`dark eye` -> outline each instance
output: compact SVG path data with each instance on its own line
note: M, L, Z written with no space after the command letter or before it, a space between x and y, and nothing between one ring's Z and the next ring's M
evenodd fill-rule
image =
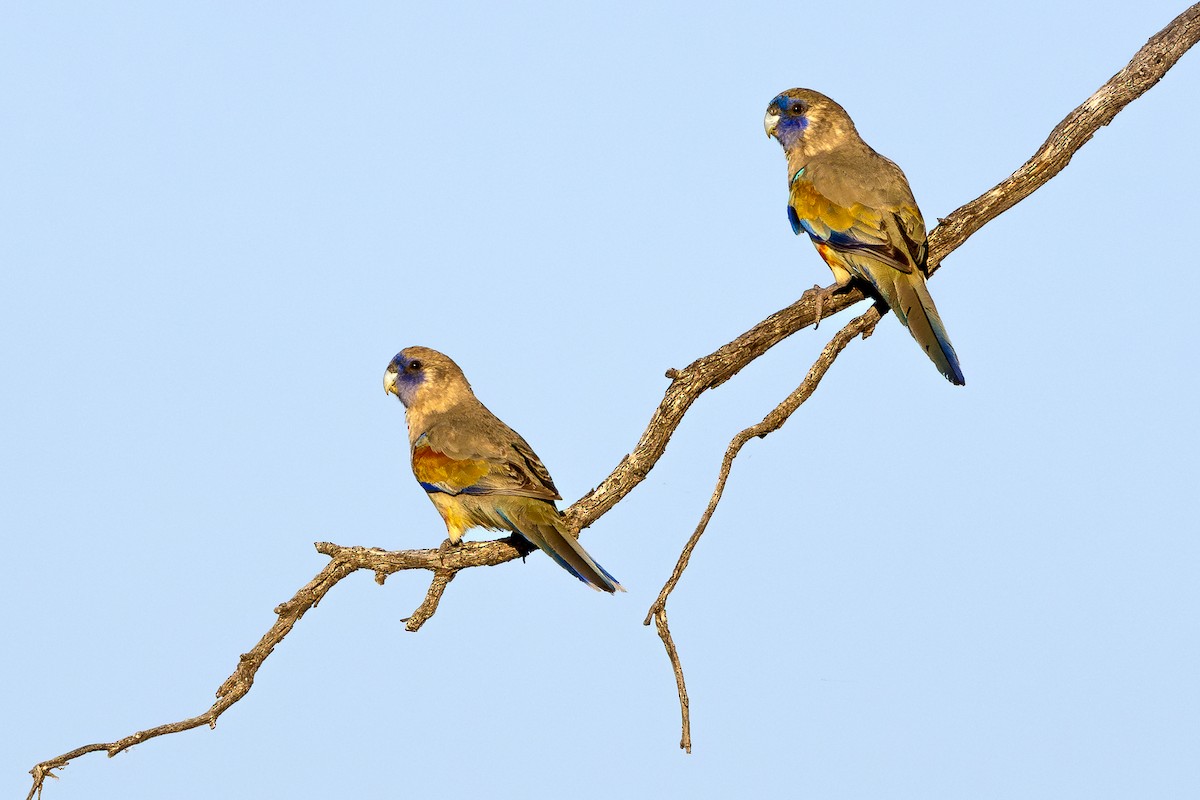
M422 363L416 360L412 360L405 369L410 372L414 372L419 371L422 367Z

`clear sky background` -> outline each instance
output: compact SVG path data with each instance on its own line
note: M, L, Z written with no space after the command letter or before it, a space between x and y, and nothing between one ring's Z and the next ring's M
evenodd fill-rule
M389 358L410 343L438 347L460 362L482 400L533 443L569 502L591 489L632 449L668 383L662 375L727 342L831 273L787 224L785 160L760 123L769 100L789 86L817 88L843 103L870 144L902 165L930 223L1010 175L1056 125L1186 6L1182 0L954 3L585 4L7 3L0 14L0 528L3 538L0 795L23 798L30 765L73 748L198 713L286 600L324 565L314 540L400 549L439 545L445 528L409 473L402 407L380 385ZM413 636L401 627L427 589L427 574L347 578L286 639L218 727L157 739L117 758L81 757L46 787L47 800L244 797L1179 797L1200 795L1200 542L1197 532L1196 262L1200 54L1194 52L1085 146L1058 178L957 249L930 285L968 376L965 390L948 385L892 317L846 351L811 402L777 434L750 443L669 610L692 694L695 755L680 753L676 691L659 638L640 623L705 505L727 440L786 396L846 315L790 339L696 404L647 481L584 535L585 546L631 590L612 599L587 590L544 557L461 574L427 628Z

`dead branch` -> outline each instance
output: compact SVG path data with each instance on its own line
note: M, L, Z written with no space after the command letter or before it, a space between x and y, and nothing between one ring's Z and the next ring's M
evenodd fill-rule
M258 668L307 611L315 606L341 580L357 570L373 570L378 582L395 572L422 568L434 574L425 598L407 621L408 630L417 631L435 612L441 596L458 570L503 564L521 556L523 551L507 540L489 542L468 543L446 550L392 551L318 543L316 548L331 561L291 599L274 609L278 619L251 650L240 657L238 665L217 691L217 702L200 715L140 731L110 743L86 745L40 763L30 770L33 780L28 800L40 795L46 778L75 758L102 750L111 756L153 738L216 723L217 718L250 690ZM1108 124L1122 108L1156 83L1200 37L1200 7L1199 3L1186 10L1136 54L1130 64L1059 124L1036 154L1010 177L942 220L929 239L931 274L943 259L983 225L1029 195L1064 168L1074 154L1102 126ZM780 341L815 322L815 291L808 291L795 303L763 320L741 336L681 370L667 371L672 381L636 446L595 489L564 511L573 532L588 527L619 502L643 480L657 462L690 406L706 391L719 386ZM675 669L684 720L684 747L690 750L686 696L681 668L666 624L665 593L660 595L659 631ZM825 303L826 317L863 299L860 291L851 290ZM679 580L673 572L671 589Z
M1119 111L1154 85L1200 37L1200 3L1188 8L1140 49L1131 62L1058 124L1035 154L1011 176L976 199L953 211L929 236L929 275L936 271L942 260L987 222L1017 204L1061 171L1100 127L1109 124ZM691 753L690 710L681 663L667 623L666 600L680 580L693 551L719 503L734 459L746 442L755 437L761 438L781 427L808 398L838 355L860 331L866 339L881 315L878 305L851 321L826 346L799 387L761 421L736 435L726 450L712 497L696 528L683 549L675 567L643 622L647 626L653 618L675 675L681 710L681 748ZM844 297L831 307L838 311L862 297ZM687 369L691 370L706 359L701 359Z
M682 722L681 749L691 753L690 714L684 676L676 647L670 634L666 611L667 599L676 587L690 560L690 556L707 526L721 499L734 460L744 445L752 438L762 438L779 429L812 394L839 354L855 336L869 337L885 309L876 304L863 314L855 318L831 339L798 387L760 422L741 431L732 439L723 458L716 485L709 502L695 530L685 545L675 567L656 600L649 610L643 624L648 625L654 620L658 634L663 641L675 675L681 710Z

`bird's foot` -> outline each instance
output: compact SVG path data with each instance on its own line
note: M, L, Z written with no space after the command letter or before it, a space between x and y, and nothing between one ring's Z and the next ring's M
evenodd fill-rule
M840 284L836 283L828 287L822 287L818 284L814 284L811 291L816 293L815 303L816 307L813 328L817 330L824 315L824 308L834 295L840 294L848 291L851 285L849 281L844 284Z
M444 566L444 558L451 550L458 547L459 543L447 537L441 544L438 549L439 564Z
M814 284L811 290L816 292L815 305L816 303L814 330L818 330L823 314L823 308L825 303L832 295L836 291L836 287L828 288L824 288L819 284Z

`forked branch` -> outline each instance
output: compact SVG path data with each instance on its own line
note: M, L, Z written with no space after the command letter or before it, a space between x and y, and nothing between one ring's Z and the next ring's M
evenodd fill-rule
M669 595L674 590L689 562L691 554L705 530L721 499L734 460L744 445L752 438L762 438L780 428L787 420L812 394L836 358L854 337L861 335L864 339L869 337L882 314L879 305L873 305L868 311L853 320L832 338L808 372L801 384L760 422L741 431L732 439L723 458L716 485L708 505L695 530L685 545L675 567L655 602L648 612L643 624L649 625L652 619L664 644L675 675L682 716L682 731L680 747L690 753L691 745L689 704L683 672L677 649L671 636L666 613L666 603Z

